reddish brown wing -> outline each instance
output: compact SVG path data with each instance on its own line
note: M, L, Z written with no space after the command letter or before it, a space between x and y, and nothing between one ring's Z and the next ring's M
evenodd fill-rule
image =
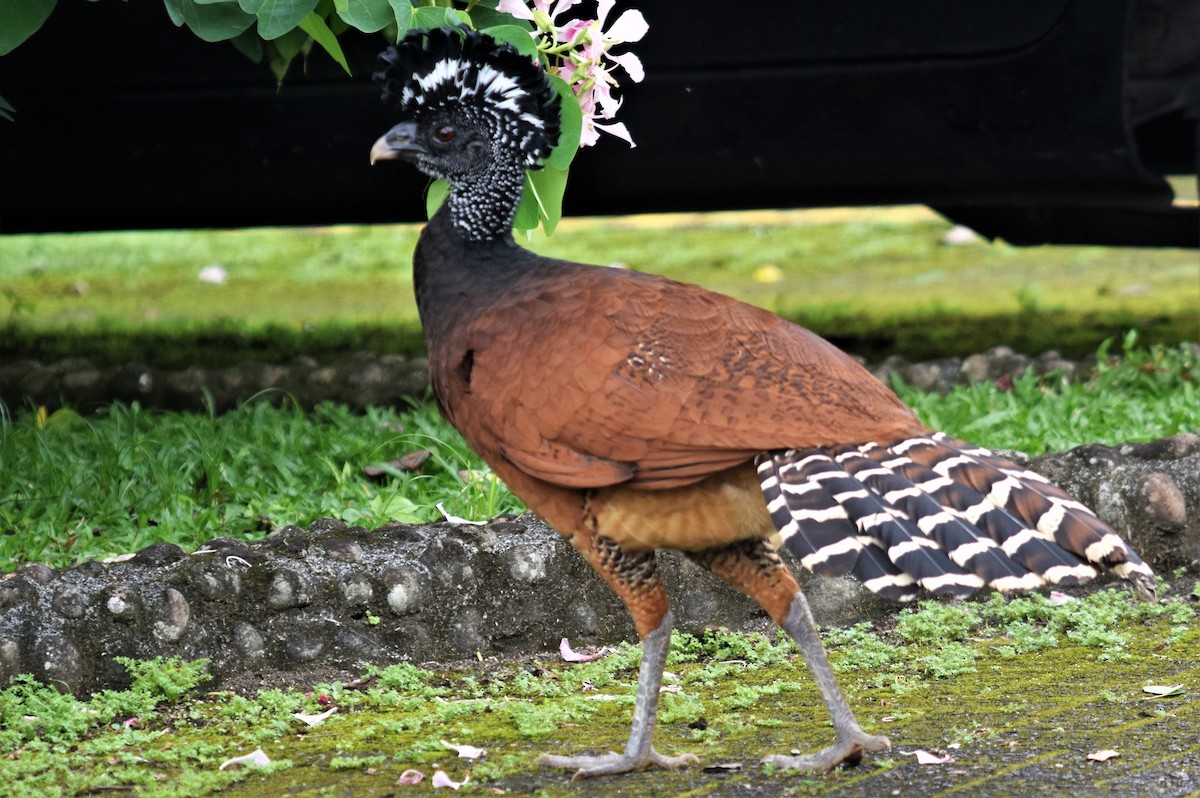
M923 428L908 409L854 361L818 337L767 312L702 289L651 276L592 267L567 266L561 271L543 273L474 320L468 335L474 356L467 412L504 457L531 476L568 488L598 487L627 482L637 487L663 488L690 483L744 461L762 451L894 438Z

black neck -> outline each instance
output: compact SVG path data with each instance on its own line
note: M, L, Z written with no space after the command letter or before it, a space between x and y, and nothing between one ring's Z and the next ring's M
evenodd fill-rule
M484 171L466 176L453 184L446 200L453 228L465 241L477 242L506 240L511 237L513 219L524 190L524 169L518 164L492 161Z

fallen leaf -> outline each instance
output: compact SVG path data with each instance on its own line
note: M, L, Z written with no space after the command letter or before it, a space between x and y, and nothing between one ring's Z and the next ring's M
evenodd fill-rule
M270 765L271 761L261 748L245 755L231 758L220 765L218 769L222 771L235 765L252 765L258 767L264 767Z
M327 719L337 711L337 707L333 707L321 713L317 714L294 713L293 716L311 727L315 727Z
M434 788L447 787L455 790L459 789L469 781L469 777L460 782L454 782L443 770L437 770L432 777L432 785Z
M721 762L712 764L703 768L703 772L733 772L740 771L744 765L740 762Z
M1087 754L1087 760L1103 762L1121 755L1117 750L1111 749L1104 749Z
M1185 692L1185 686L1182 684L1172 686L1156 685L1150 685L1143 687L1143 691L1152 695L1163 697L1179 695Z
M583 654L576 652L571 648L568 638L562 637L560 644L560 655L563 660L567 662L588 662L603 657L608 653L608 649L602 649L594 654Z
M1047 603L1054 605L1061 605L1075 600L1074 597L1059 591L1051 591L1047 599Z
M460 758L476 759L486 755L486 750L469 745L457 745L441 739L441 743L449 749L454 750Z
M925 765L936 765L953 763L955 760L950 754L939 754L923 749L918 749L913 751L901 751L900 753L907 756L915 756L918 764Z
M407 785L420 783L425 777L421 771L414 769L406 769L400 776L395 783L397 785Z

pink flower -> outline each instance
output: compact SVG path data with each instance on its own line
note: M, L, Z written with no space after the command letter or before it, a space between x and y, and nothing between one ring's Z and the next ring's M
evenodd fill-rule
M601 131L616 136L635 146L629 131L623 123L612 121L622 103L612 96L611 90L619 84L612 74L618 66L636 83L645 79L641 60L634 53L611 54L611 47L641 40L648 31L648 24L639 10L626 10L605 30L607 20L616 0L598 0L596 20L572 19L559 26L556 20L558 16L577 4L579 0L533 0L532 10L521 0L500 0L497 9L520 19L533 21L538 30L533 35L542 41L538 48L547 56L562 62L549 68L551 72L569 84L579 101L583 116L583 127L580 138L580 147L595 145Z

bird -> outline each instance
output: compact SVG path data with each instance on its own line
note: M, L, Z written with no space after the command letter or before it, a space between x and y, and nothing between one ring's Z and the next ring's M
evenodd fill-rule
M655 552L673 548L749 596L795 641L833 721L834 741L813 754L765 756L776 767L826 771L891 747L888 738L863 731L835 679L803 590L778 550L783 546L814 574L855 576L873 593L903 603L924 594L962 598L983 588L1009 593L1084 583L1105 569L1128 580L1143 599L1154 598L1154 573L1112 528L1045 478L988 451L930 428L858 362L815 334L774 314L708 290L654 275L543 257L516 244L511 228L528 170L540 168L561 137L560 100L537 61L479 32L449 28L411 32L380 55L376 74L384 102L401 119L370 148L371 163L399 159L450 185L447 196L421 232L413 257L414 290L427 348L432 392L441 412L516 496L576 549L626 605L643 648L630 733L622 752L541 755L537 762L583 778L694 764L696 756L659 754L651 742L673 621Z

